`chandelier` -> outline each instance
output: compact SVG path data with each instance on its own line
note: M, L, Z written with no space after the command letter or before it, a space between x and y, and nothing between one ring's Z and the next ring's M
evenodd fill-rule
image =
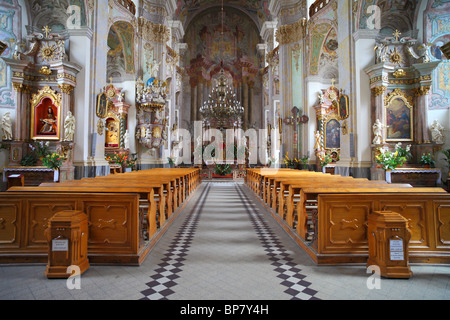
M223 48L224 18L224 13L223 0L222 1L222 5L221 12L222 16L221 27L221 39L222 45L220 46L221 50L221 67L218 78L218 83L212 90L209 95L208 100L204 102L199 111L203 119L206 126L218 126L222 128L227 127L240 127L242 122L242 117L244 113L244 109L239 101L236 100L236 95L232 90L231 86L228 86L228 82L224 70L222 46Z
M209 95L208 100L204 102L204 103L200 109L200 113L205 122L206 125L216 125L222 127L239 127L242 121L242 117L244 113L244 109L239 101L236 100L236 94L232 92L232 88L227 83L227 79L223 67L222 67L219 74L218 80L218 84L214 87Z

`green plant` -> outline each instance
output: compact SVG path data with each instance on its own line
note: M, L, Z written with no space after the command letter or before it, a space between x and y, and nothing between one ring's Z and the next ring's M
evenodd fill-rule
M386 171L389 170L394 170L398 167L404 164L407 160L406 156L402 155L401 150L399 153L399 144L396 145L396 150L394 151L390 151L383 148L379 149L380 153L376 158L376 162L378 163L377 167L382 169Z
M216 164L214 170L215 170L215 174L223 176L231 174L232 172L231 166L227 164Z
M36 155L38 159L42 159L46 157L46 156L50 154L49 147L49 143L48 141L44 143L43 141L38 141L40 142L34 141L32 142L34 143L29 144L29 146L32 152Z
M450 167L450 149L444 149L446 150L441 150L441 153L443 153L445 157L444 159L447 161L447 166Z
M411 145L407 145L404 149L401 145L403 144L399 143L398 143L395 148L398 153L399 158L400 157L403 157L407 160L404 162L410 161L412 158L412 154L410 151Z
M54 154L49 154L45 157L42 160L44 166L51 169L57 169L62 166L62 162L64 159L61 155L57 153L52 153Z
M333 160L331 156L329 155L323 155L325 156L321 156L319 159L321 167L324 167L331 163Z
M435 161L432 156L431 153L423 153L419 161L420 164L425 165L434 166L435 162Z
M36 165L38 159L34 153L29 153L21 159L20 164L27 167Z
M168 161L170 165L172 165L176 162L175 161L174 157L171 156L167 158Z

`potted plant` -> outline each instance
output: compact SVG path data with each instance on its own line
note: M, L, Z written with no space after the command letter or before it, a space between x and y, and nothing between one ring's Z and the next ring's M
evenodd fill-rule
M323 156L319 158L320 164L320 165L322 168L322 169L332 162L333 160L331 156L326 154L324 155Z
M50 169L54 169L54 181L59 181L59 169L62 165L62 163L64 159L64 157L57 153L51 153L53 154L49 154L42 159L42 162L44 166Z
M409 162L412 158L412 154L410 150L411 150L411 145L407 145L404 149L402 146L402 143L400 142L395 146L395 150L398 152L397 155L398 157L402 157L406 159L404 162L405 163Z
M404 155L400 155L401 153L398 148L399 146L398 144L395 151L390 151L383 148L379 149L380 153L376 158L377 165L378 163L377 168L380 168L386 171L393 170L394 170L398 167L402 166L407 160L407 159Z
M170 167L173 168L175 163L175 158L172 156L168 156L170 157L167 157L168 162Z
M232 169L230 165L226 164L216 164L214 168L215 174L215 176L224 177L232 177Z
M435 165L435 161L432 156L431 153L423 153L419 161L419 163L423 165L425 168L429 168Z
M303 156L300 160L302 168L303 169L308 169L308 163L309 159L308 156Z

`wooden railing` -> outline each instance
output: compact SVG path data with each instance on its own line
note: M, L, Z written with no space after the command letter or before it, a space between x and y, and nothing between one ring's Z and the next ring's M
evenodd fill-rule
M134 15L136 14L136 7L132 0L117 0L119 4L120 4L125 8L128 10Z
M317 0L310 6L309 10L309 14L310 18L311 18L322 9L332 1L333 0Z

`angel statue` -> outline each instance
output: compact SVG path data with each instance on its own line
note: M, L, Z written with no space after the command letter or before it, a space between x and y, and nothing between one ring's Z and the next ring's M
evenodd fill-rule
M373 125L373 129L374 137L373 144L377 145L378 144L382 144L383 141L382 140L383 128L384 130L385 126L378 118Z
M2 118L2 126L3 136L3 140L12 140L12 122L11 120L10 113L8 112L4 114Z
M430 127L430 128L432 136L432 141L437 144L444 144L444 127L436 120L435 119Z

